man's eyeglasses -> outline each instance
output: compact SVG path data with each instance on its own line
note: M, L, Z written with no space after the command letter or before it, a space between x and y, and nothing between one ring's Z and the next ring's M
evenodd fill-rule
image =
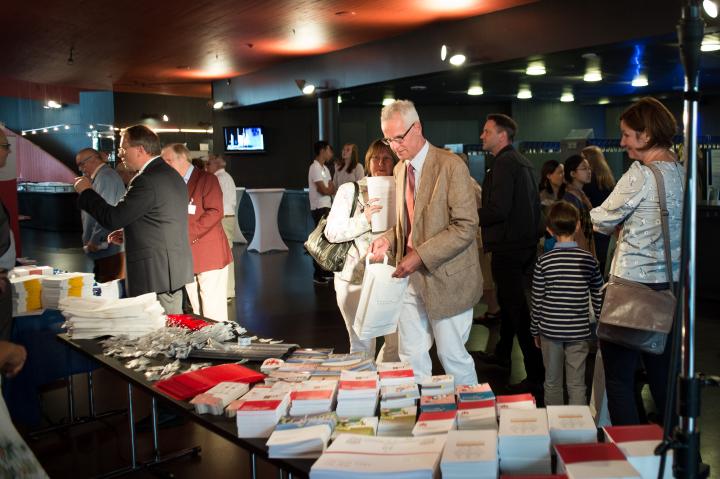
M415 123L414 121L410 126L405 132L405 133L397 137L391 138L384 138L381 140L385 145L390 146L394 142L398 143L402 143L413 127L414 127Z
M76 164L78 168L82 168L86 162L87 162L98 155L95 154L92 154L84 159L76 163Z

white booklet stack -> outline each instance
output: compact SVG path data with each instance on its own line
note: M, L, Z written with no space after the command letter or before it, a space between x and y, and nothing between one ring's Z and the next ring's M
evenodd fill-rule
M489 429L497 431L498 425L495 400L486 400L484 401L467 401L458 403L457 424L459 430L472 430Z
M397 408L413 406L417 406L417 401L420 396L417 384L413 383L409 383L405 384L394 385L381 387L381 395L380 408Z
M60 301L65 298L93 297L94 274L90 273L77 273L62 273L50 276L43 276L42 281L42 290L41 295L43 307L53 309L59 309Z
M424 436L436 434L444 434L452 430L456 429L456 410L448 410L450 411L421 412L415 425L412 430L412 436Z
M197 414L203 414L222 415L225 408L231 402L238 399L249 391L249 385L245 383L229 382L221 382L204 393L197 395L190 401L195 407Z
M417 413L417 406L411 406L409 407L399 408L381 409L380 417L377 432L377 436L410 436L416 421Z
M236 411L236 420L238 431L238 437L251 438L266 438L270 436L280 418L287 412L290 395L289 391L263 388L254 388L244 396L244 401Z
M496 402L497 414L500 415L502 409L536 409L536 402L534 396L528 392L523 394L507 395L496 396Z
M297 388L290 393L290 397L292 402L289 414L293 416L299 416L311 414L317 414L332 411L334 407L338 381L334 380L319 380L315 381L308 381L298 384Z
M503 474L513 475L532 474L549 474L551 470L550 445L550 439L547 420L547 415L545 409L506 409L501 411L499 425L499 447L500 467Z
M442 435L414 438L376 437L342 434L333 442L311 468L310 479L361 479L374 478L431 479L438 476L440 458L447 435Z
M454 379L454 375L437 375L425 378L420 382L421 392L421 396L434 396L447 395L449 394L454 395L455 391Z
M605 426L604 431L606 440L615 444L623 453L632 466L638 471L643 479L648 478L657 479L661 457L654 455L654 450L663 441L663 430L659 425L651 424L649 425L615 426ZM673 477L672 469L673 461L672 451L668 452L663 478L668 479Z
M16 315L30 311L39 310L42 308L41 294L42 288L42 280L43 276L36 274L31 275L26 275L10 277L10 282L12 290L12 314Z
M498 438L496 430L487 430L483 431L449 431L440 465L443 479L497 479L499 470L498 464L497 445Z
M640 474L627 460L620 449L613 443L596 443L594 444L568 444L555 446L558 458L557 468L558 472L566 474L569 479L641 479Z
M328 425L324 424L311 426L273 431L266 444L268 447L268 454L270 458L316 458L320 456L327 446L332 430Z
M561 405L559 406L546 406L551 441L553 445L562 444L593 443L597 442L597 428L588 405Z
M414 372L411 366L408 362L384 362L376 364L381 387L404 384L415 384Z
M333 440L341 434L354 434L372 436L378 435L377 434L379 420L377 416L371 417L351 418L339 419L331 437Z
M375 415L378 403L379 383L377 373L373 371L342 371L341 373L337 396L338 401L336 410L338 417L349 418L367 417Z

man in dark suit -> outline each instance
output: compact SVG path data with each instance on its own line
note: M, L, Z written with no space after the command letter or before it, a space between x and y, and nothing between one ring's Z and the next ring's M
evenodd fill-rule
M193 280L192 256L188 236L188 197L186 185L176 172L160 158L161 148L158 136L145 126L137 125L128 128L122 133L120 155L129 168L139 172L131 181L126 194L116 206L111 206L98 194L94 191L88 177L76 178L75 188L79 195L79 205L107 229L113 231L108 238L111 243L125 243L126 257L127 290L130 297L156 291L160 303L168 314L182 313L182 287Z

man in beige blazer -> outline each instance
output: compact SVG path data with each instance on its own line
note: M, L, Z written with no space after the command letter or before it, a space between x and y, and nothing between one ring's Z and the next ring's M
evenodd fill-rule
M434 340L445 373L454 375L456 384L476 384L477 377L473 360L465 348L472 324L472 309L482 294L482 277L479 264L476 240L478 229L477 205L472 182L467 166L458 156L433 146L423 137L422 126L413 103L402 99L382 108L381 126L386 142L401 160L395 167L397 221L396 226L371 244L369 251L377 261L386 253L396 258L395 277L409 277L409 286L404 299L398 327L400 359L411 362L417 380L432 375L432 365L429 352Z

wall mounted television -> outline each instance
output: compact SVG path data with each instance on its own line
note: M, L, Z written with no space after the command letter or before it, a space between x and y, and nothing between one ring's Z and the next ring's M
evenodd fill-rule
M258 126L234 126L232 127L224 127L224 137L225 151L228 153L265 153L264 127Z

